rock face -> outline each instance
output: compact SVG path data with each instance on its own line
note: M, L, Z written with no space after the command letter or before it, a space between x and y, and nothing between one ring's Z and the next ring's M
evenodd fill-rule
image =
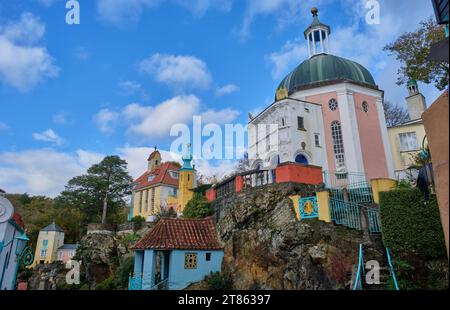
M364 243L365 252L372 259L383 260L383 248L380 237L363 237L362 232L351 230L315 220L297 221L292 202L288 196L299 193L304 194L311 190L300 185L292 186L271 185L238 194L233 200L232 204L222 208L217 226L218 234L225 246L225 254L223 262L223 272L232 277L234 289L309 289L313 290L328 289L349 289L352 276L352 267L358 262L358 250L360 242Z
M75 259L79 259L82 263L81 268L82 272L85 276L84 282L88 283L90 288L94 288L96 284L100 283L109 277L118 263L118 253L117 249L118 243L117 238L113 234L91 233L82 238L80 242L80 246L77 252Z
M28 280L28 290L55 290L60 289L65 286L66 282L65 278L68 271L62 263L57 262L50 264L42 264L38 265L34 268L31 276Z

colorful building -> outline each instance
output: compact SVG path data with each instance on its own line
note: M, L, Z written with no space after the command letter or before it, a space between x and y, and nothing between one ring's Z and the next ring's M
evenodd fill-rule
M34 260L32 266L35 266L39 264L45 264L52 263L57 261L66 262L70 260L75 254L79 244L64 244L65 235L63 230L54 222L53 223L40 230L36 246Z
M78 244L65 244L57 249L57 260L63 262L63 263L67 263L69 261L74 257L79 246Z
M223 249L217 238L213 217L190 220L183 219L167 218L161 219L150 232L136 243L133 248L135 252L134 274L130 279L130 290L157 290L161 289L180 290L185 288L191 284L202 280L212 272L220 272L223 256Z
M252 169L272 169L281 163L290 162L319 166L332 174L336 172L343 176L348 172L366 176L366 179L394 177L394 170L383 107L384 93L377 85L369 71L361 65L353 61L330 54L330 42L331 28L319 21L317 8L312 10L313 21L304 33L310 57L302 63L284 78L277 89L274 102L255 117L251 116L249 127L249 158Z
M395 178L398 180L406 180L415 181L418 175L417 162L417 158L423 146L422 145L426 135L424 124L421 117L426 108L426 101L424 96L420 93L417 82L414 80L408 81L409 96L406 98L410 120L404 123L393 126L388 128L389 139L391 147L395 173Z
M183 158L184 165L180 168L179 164L172 162L162 162L160 151L156 150L150 154L148 161L148 170L134 182L134 186L132 191L131 204L128 219L138 216L144 217L148 221L153 221L156 215L162 211L171 208L181 215L188 201L192 199L193 195L193 191L196 186L196 176L195 169L191 166L192 158L189 151Z
M29 260L32 260L31 252L28 253L29 248L26 246L29 240L25 232L25 227L20 215L14 212L14 208L7 198L6 199L4 190L0 190L0 290L15 290L17 273L20 264Z

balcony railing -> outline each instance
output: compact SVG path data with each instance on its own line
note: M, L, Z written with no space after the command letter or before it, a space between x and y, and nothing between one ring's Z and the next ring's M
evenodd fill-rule
M255 171L250 171L240 175L243 177L243 188L245 189L249 188L253 188L270 184L276 183L276 175L275 170L253 170Z

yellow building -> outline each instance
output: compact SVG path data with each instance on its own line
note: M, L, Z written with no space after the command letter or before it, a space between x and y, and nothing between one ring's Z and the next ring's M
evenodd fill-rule
M57 224L53 222L53 223L40 230L37 241L35 253L34 260L32 267L36 266L38 264L48 263L52 263L58 260L57 253L59 248L64 245L64 232Z
M182 213L188 202L193 198L194 194L194 190L196 186L195 171L191 164L192 160L192 156L189 151L183 158L183 165L180 171L179 189L178 204L178 213Z
M414 159L420 152L422 148L422 144L426 134L423 122L421 118L422 113L425 111L426 107L425 97L420 93L416 81L413 80L408 83L409 96L406 98L408 106L410 121L388 128L388 132L394 165L395 175L398 180L415 180L417 177L418 170L414 168L415 163Z
M179 164L172 162L162 162L160 151L156 150L150 154L148 161L148 170L134 182L134 186L132 192L130 212L128 217L130 221L134 217L139 216L143 217L148 221L153 221L156 215L163 210L167 210L172 207L177 213L181 214L186 204L193 196L193 190L195 187L195 170L189 165L192 160L191 155L185 156L183 160L185 164L180 168Z

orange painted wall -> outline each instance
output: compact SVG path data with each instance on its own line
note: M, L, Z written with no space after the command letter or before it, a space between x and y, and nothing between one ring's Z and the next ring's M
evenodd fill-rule
M327 150L327 155L328 167L323 167L323 170L335 171L336 169L335 158L333 148L332 138L331 133L331 123L334 121L340 121L339 107L336 111L332 111L328 106L328 102L333 98L338 100L337 93L335 92L330 92L324 94L309 96L305 99L308 101L320 104L322 105L322 110L324 126L324 138Z
M366 95L354 92L354 97L355 107L360 138L360 141L364 167L369 179L380 178L388 178L389 176L385 151L383 142L382 135L376 102L376 98L371 96ZM363 109L362 104L365 100L368 103L369 107L367 114Z
M216 200L217 196L217 192L216 189L212 188L207 190L205 195L207 200L209 201L207 202L211 202L215 200Z
M285 183L290 182L306 184L318 185L323 183L322 167L320 167L303 165L294 163L288 163L290 164L281 165L276 168L276 183Z
M241 176L236 176L235 181L236 192L240 192L242 191L244 182L243 181L243 177Z

